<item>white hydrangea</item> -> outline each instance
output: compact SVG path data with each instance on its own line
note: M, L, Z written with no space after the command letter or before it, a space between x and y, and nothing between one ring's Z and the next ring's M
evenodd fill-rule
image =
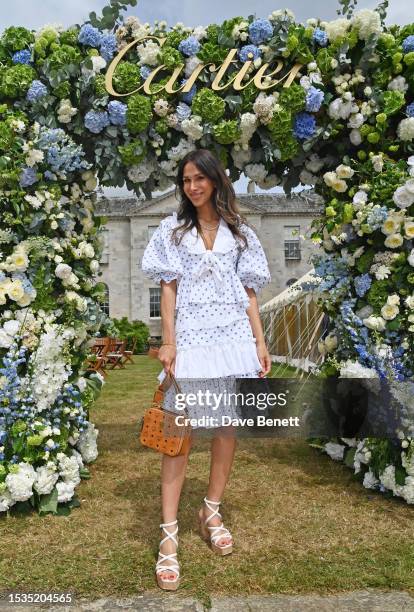
M70 99L62 99L57 110L58 114L58 121L62 123L67 124L71 122L73 116L77 115L77 108L72 107Z
M65 482L61 481L56 484L56 488L58 493L58 503L65 503L69 501L73 498L74 494L75 485L71 482Z
M201 40L207 36L207 30L205 27L201 26L198 26L194 28L192 34L197 40Z
M169 104L167 100L161 98L157 100L156 100L154 104L154 111L157 115L161 117L165 117L168 113L169 108Z
M160 48L158 44L151 40L147 40L144 44L138 45L137 50L138 55L140 59L140 65L156 66L158 63Z
M352 20L352 24L357 30L359 39L366 41L372 34L380 34L382 31L381 20L378 12L372 10L366 9L362 9L355 14Z
M395 492L396 488L395 475L395 465L388 465L385 469L380 475L380 482L385 488Z
M238 142L242 144L247 144L256 131L257 125L257 116L252 113L243 113L240 118L240 122L241 136Z
M32 488L36 478L36 474L33 466L24 462L15 465L16 473L9 473L6 477L5 481L11 496L14 501L27 501L32 495Z
M176 177L177 165L175 161L168 160L164 160L160 162L160 167L162 171L166 176L171 177Z
M375 489L379 486L379 481L375 476L371 470L369 470L364 474L363 485L364 487L370 489Z
M43 495L51 493L58 479L58 474L56 473L56 469L55 465L51 461L47 465L41 466L36 470L36 479L34 485L35 489L39 495Z
M198 140L202 137L203 133L203 127L201 124L202 119L197 115L195 115L183 120L181 126L183 133L189 138L194 141Z
M77 443L77 447L81 454L83 460L87 463L94 461L98 455L97 442L97 437L99 432L92 423L88 423L87 429L83 431L80 435Z
M350 25L350 21L344 18L340 18L329 22L325 22L321 23L321 27L324 27L330 41L333 42L340 38L345 36L347 32Z
M324 448L327 454L334 460L340 461L343 460L345 446L343 445L331 442L329 442L325 444Z
M317 173L321 170L325 163L324 159L320 158L317 153L312 153L309 158L305 161L305 167L309 172L313 173Z
M267 176L267 171L264 165L259 163L251 163L246 165L244 171L247 177L251 179L254 182L264 181Z
M10 493L7 488L3 490L0 490L0 512L5 512L9 510L11 506L13 506L16 502L12 497Z
M196 148L193 142L185 139L181 139L178 145L174 147L167 151L167 155L168 159L177 163L182 159L190 152Z
M25 159L26 165L32 167L38 163L42 162L44 158L44 154L43 151L35 149L30 149Z
M79 469L79 465L77 460L75 456L69 457L63 453L59 453L58 457L59 461L59 474L65 482L73 482L75 486L80 483Z
M200 59L196 56L191 56L187 60L186 59L184 72L186 77L190 77L191 75L197 67L199 65L202 63Z
M365 120L363 114L358 112L350 115L349 120L347 126L351 128L360 128L363 124Z
M405 93L408 89L408 84L404 76L399 75L393 79L389 82L387 87L389 91L390 90L399 91Z
M257 96L253 105L253 110L259 119L261 123L265 124L270 122L272 118L275 107L276 101L275 97L272 95L267 95L262 92Z
M340 373L340 378L360 378L367 379L378 378L377 372L373 369L367 368L363 366L359 363L351 360L347 360L341 364Z
M306 169L302 169L300 173L299 178L302 184L307 185L315 185L318 181L318 177L310 172Z
M132 166L128 169L128 178L134 183L139 183L144 182L149 179L154 169L154 165L152 160L145 160L140 163Z
M414 138L414 117L410 117L402 120L399 124L397 129L397 133L399 138L404 141L412 141Z
M261 181L257 181L257 185L260 189L267 190L272 188L280 184L280 178L275 174L269 174L265 179Z
M343 119L343 120L347 119L351 114L353 110L354 106L352 98L348 99L336 98L330 104L328 109L328 113L331 118L337 120Z
M238 169L243 170L244 166L250 161L251 157L251 150L249 147L246 149L238 149L233 146L231 153L232 159L233 157L234 164Z

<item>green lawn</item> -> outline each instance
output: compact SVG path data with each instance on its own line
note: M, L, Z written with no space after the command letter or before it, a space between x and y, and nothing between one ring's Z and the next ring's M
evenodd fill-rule
M179 515L182 582L181 593L199 596L206 602L211 594L278 593L327 593L371 587L414 590L414 509L397 499L389 499L366 490L353 479L351 471L298 440L240 439L232 477L225 496L223 510L226 525L232 530L235 542L234 553L225 559L215 556L198 536L196 514L206 490L209 464L209 439L199 439L192 452ZM143 355L123 371L112 371L91 417L99 430L100 455L91 468L92 479L83 482L77 490L82 505L68 517L3 516L1 520L0 589L69 590L80 596L95 598L106 595L126 596L157 589L153 573L159 537L160 508L159 455L140 446L137 439L137 424L154 391L160 364Z

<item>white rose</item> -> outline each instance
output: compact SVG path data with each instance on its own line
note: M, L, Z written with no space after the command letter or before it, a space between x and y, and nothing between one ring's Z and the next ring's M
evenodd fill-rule
M413 267L414 267L414 249L412 249L410 254L407 259L408 263Z
M360 131L357 129L352 129L349 135L351 143L355 146L359 146L360 145L362 141L362 137Z
M383 233L388 236L394 234L396 234L400 229L401 223L400 219L396 218L397 217L389 216L384 222L381 229L382 233Z
M381 312L382 317L387 321L395 319L395 317L399 314L399 310L398 306L391 304L387 303L382 307Z
M413 309L414 309L414 294L412 295L407 297L405 301L405 305L406 304L408 308Z
M391 294L393 295L388 296L387 301L388 304L395 305L399 305L400 303L400 296L396 294Z
M356 114L351 114L347 125L351 128L357 128L361 127L364 122L364 116L360 113L354 113Z
M363 320L363 322L366 327L373 330L380 331L384 331L385 329L385 320L381 317L379 317L371 316Z
M414 202L414 193L410 192L405 186L401 186L394 192L393 196L393 200L396 205L401 209L405 209L411 206Z
M72 267L67 264L63 263L59 263L56 268L55 270L55 274L57 278L59 278L63 280L69 279L72 273Z
M395 233L388 236L387 237L384 243L387 248L394 249L398 248L402 245L404 241L402 235L398 233Z
M90 272L91 270L92 274L96 274L99 270L100 269L100 265L98 261L96 260L92 260L89 265L90 268Z
M329 334L326 338L325 341L325 345L328 352L332 352L333 351L337 348L338 344L338 340L337 336Z
M354 170L352 170L349 166L342 164L336 168L336 172L337 176L341 179L346 179L351 178L354 174Z

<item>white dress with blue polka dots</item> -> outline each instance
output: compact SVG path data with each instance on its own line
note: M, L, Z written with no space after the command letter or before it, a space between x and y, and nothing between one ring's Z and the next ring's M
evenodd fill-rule
M235 379L257 377L261 367L247 311L249 300L245 287L253 288L257 294L261 288L270 282L270 275L265 253L254 231L244 223L240 229L247 239L248 247L242 251L240 241L234 237L226 222L221 218L212 250L207 250L195 227L184 235L178 246L171 238L171 232L177 226L182 224L174 213L162 221L152 236L143 256L142 263L143 272L156 283L177 280L175 323L177 352L175 364L175 375L184 393L197 390L202 387L221 391L234 389ZM174 393L170 388L165 395L164 406L173 410ZM191 417L200 417L204 411L197 407L192 407L189 411ZM166 374L163 370L158 377L161 382ZM227 405L224 409L226 414L232 413ZM192 386L188 379L197 379Z

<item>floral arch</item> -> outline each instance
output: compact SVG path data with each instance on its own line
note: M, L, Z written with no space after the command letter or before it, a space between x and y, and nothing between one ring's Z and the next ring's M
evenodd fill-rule
M264 189L281 184L287 193L298 184L313 185L325 200L325 213L315 225L312 239L322 244L323 253L315 263L331 331L321 348L327 355L322 371L359 376L376 376L400 382L409 408L414 405L414 25L385 27L385 1L375 10L354 11L354 3L342 1L342 16L331 23L311 18L306 24L297 23L289 11L274 11L268 18L238 17L206 28L142 24L134 17L122 18L122 10L136 0L113 0L100 18L92 13L86 23L63 31L48 26L35 32L17 26L6 29L0 38L0 251L0 513L23 501L46 512L76 504L75 489L81 478L89 476L86 464L97 457L96 432L87 412L100 386L100 380L81 371L88 339L106 319L98 303L105 287L93 280L99 269L101 219L94 214L97 185L125 185L143 198L172 184L179 159L196 147L209 147L222 159L234 181L243 173ZM350 450L351 463L359 470L366 486L381 487L414 503L414 441L404 432L395 440L366 440ZM224 78L230 80L245 67L237 88L211 89L215 76L233 50ZM108 95L106 73L115 56L136 39L146 39L132 46L115 68L111 82L117 95ZM275 81L299 65L289 87ZM201 64L209 64L188 87L184 86ZM253 79L261 69L263 91ZM144 93L140 89L155 70ZM332 444L329 451L333 457L339 450ZM174 88L167 85L175 73Z

